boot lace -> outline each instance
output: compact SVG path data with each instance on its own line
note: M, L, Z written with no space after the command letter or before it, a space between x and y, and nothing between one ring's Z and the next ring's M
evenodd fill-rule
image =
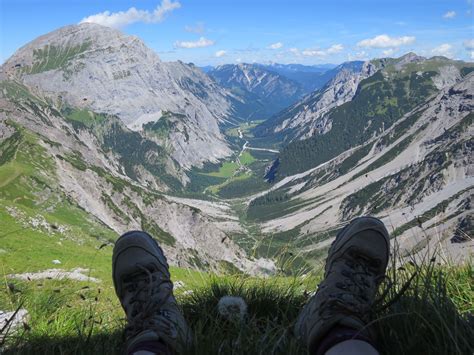
M169 337L175 338L176 334L176 330L168 311L162 308L167 302L172 293L172 284L170 280L162 275L152 267L147 267L140 264L135 264L140 271L128 277L124 282L125 289L132 295L128 303L131 308L131 316L125 331L127 339L145 330L152 330L161 335L165 334Z
M383 276L378 275L377 271L381 261L366 256L354 249L350 249L341 262L342 264L340 270L343 279L335 284L335 290L320 307L320 316L326 319L331 317L335 314L346 314L352 316L356 316L362 320L367 321L373 305L378 284L382 280Z

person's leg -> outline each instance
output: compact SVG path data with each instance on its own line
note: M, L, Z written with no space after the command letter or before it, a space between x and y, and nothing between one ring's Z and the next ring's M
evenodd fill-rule
M354 220L339 233L329 250L326 263L324 280L320 284L316 293L309 301L300 313L295 326L295 334L307 347L311 354L378 354L374 344L374 334L368 325L372 307L374 303L378 287L384 276L389 257L389 235L383 223L379 219L368 217L362 217Z
M354 355L378 355L379 353L372 345L364 341L358 340L348 340L338 343L332 347L327 351L326 351L325 355L345 355L349 354Z
M113 254L113 279L116 293L127 316L126 336L127 340L126 350L127 354L147 355L151 354L166 355L180 352L191 343L191 333L173 295L173 287L166 258L157 242L147 233L139 231L134 231L123 234L115 243Z

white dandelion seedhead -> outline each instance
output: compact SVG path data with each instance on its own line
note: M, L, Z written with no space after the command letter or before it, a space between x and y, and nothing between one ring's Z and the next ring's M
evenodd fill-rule
M217 306L219 314L223 317L229 320L238 320L243 321L247 314L247 305L245 301L241 297L229 296L223 296L219 301Z
M178 289L184 287L185 285L183 281L178 281L180 280L174 282L174 289Z

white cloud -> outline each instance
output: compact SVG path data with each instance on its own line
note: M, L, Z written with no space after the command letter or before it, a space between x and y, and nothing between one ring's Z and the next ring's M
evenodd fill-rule
M181 7L180 2L173 2L170 0L162 0L161 4L156 7L153 11L143 10L137 10L134 6L125 11L113 12L107 11L86 17L81 20L80 23L86 23L84 22L95 23L114 28L121 28L131 24L139 22L148 23L158 23L164 20L167 14Z
M369 59L369 55L366 51L362 50L362 51L354 53L355 54L348 54L348 59L349 61L362 60L367 60Z
M302 51L301 53L303 56L314 57L327 57L325 56L336 54L344 50L344 48L342 44L335 44L325 49L307 49ZM300 55L300 54L297 48L291 48L290 51L296 55Z
M199 40L195 41L177 41L174 43L174 47L179 48L185 48L189 49L194 48L202 48L211 46L215 44L216 43L212 40L207 39L204 37L200 37Z
M397 50L398 52L398 48L389 48L389 49L382 51L383 56L388 57L389 57L395 53Z
M302 53L304 56L315 57L322 57L326 55L326 52L322 50L303 50Z
M226 51L224 50L220 50L216 52L215 55L215 56L219 58L220 57L222 57L226 55Z
M453 56L452 51L451 53L452 45L448 44L449 43L445 43L435 48L431 51L432 54L438 56L444 56L450 58L454 57Z
M356 44L360 47L377 48L388 48L401 46L410 44L414 42L416 38L413 36L391 37L385 34L377 36L373 38L367 39L361 41Z
M275 42L277 43L274 43L268 46L267 48L270 49L279 49L283 47L283 43L279 42Z
M185 26L185 31L193 33L203 34L206 31L204 23L200 22L199 23L195 23L197 24L193 26L186 25L188 26Z
M446 12L443 16L443 18L447 19L451 19L455 17L456 16L456 12L454 11L450 11Z
M474 39L468 39L470 40L465 40L463 43L464 46L466 50L474 50Z
M293 48L295 47L291 48L290 47L289 52L290 52L295 55L298 56L302 55L301 54L298 48Z
M327 49L327 53L330 54L335 54L341 52L344 48L342 44L336 44L334 45L333 45Z

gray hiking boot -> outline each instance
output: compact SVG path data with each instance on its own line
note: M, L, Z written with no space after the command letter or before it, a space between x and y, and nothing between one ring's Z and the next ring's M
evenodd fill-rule
M179 353L191 344L191 333L173 295L173 285L170 279L169 266L162 250L156 241L147 233L139 231L134 231L123 234L116 242L113 253L113 279L116 293L127 316L128 324L126 328L127 346L127 354L139 344L159 341L166 344L171 350Z
M336 326L353 329L363 338L374 340L374 336L367 325L378 287L384 277L389 257L389 235L384 225L380 220L370 217L361 217L355 219L342 230L338 234L329 251L326 263L324 280L320 284L316 293L305 306L301 312L295 325L295 335L311 350L316 349L328 332Z

